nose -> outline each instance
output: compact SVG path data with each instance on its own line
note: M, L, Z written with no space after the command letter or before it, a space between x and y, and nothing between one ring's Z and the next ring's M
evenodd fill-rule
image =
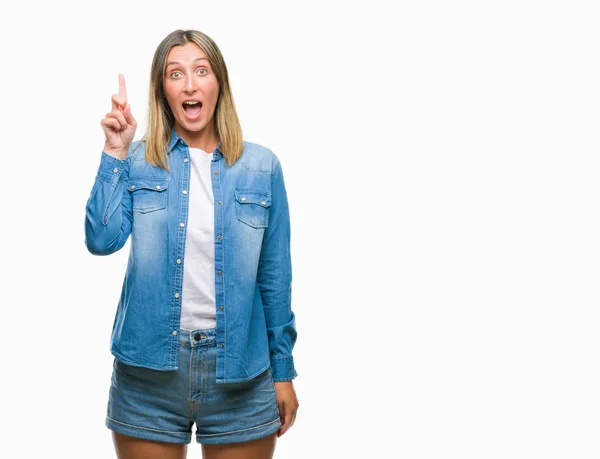
M189 93L192 93L196 91L196 85L193 76L188 76L185 81L184 90Z

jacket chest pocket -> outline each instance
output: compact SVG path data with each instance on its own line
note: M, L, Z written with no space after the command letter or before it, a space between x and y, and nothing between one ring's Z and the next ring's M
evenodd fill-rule
M236 213L238 220L254 228L265 228L268 226L271 201L271 194L266 191L253 188L234 188Z
M145 213L156 211L166 208L167 204L167 191L169 182L169 178L133 178L128 181L127 189L131 193L132 201L132 209L134 212Z

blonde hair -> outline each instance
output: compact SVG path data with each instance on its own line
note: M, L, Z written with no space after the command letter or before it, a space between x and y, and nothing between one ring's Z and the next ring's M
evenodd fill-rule
M145 142L145 155L146 161L154 166L159 166L168 171L170 170L167 150L175 120L164 93L164 81L166 66L166 59L172 47L192 42L197 44L206 55L219 83L219 94L214 114L215 132L221 143L220 149L228 165L232 166L242 154L243 148L241 126L236 111L230 86L227 68L222 55L216 44L210 37L203 33L195 30L185 30L179 29L166 36L157 47L152 62L150 79L148 128L140 143Z

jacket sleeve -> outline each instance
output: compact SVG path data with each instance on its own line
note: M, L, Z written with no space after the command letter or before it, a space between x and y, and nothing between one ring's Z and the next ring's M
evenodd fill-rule
M267 327L272 374L274 382L291 380L297 376L294 365L292 351L296 341L295 315L291 308L291 293L292 271L290 249L290 218L287 197L282 170L279 162L276 158L271 178L271 202L268 227L266 227L262 244L257 276L257 282L261 295Z
M132 158L128 155L123 161L102 151L100 165L86 206L85 225L85 243L88 251L95 255L108 255L117 251L122 248L131 232L133 218L131 197L127 189L127 184L129 173L129 165Z

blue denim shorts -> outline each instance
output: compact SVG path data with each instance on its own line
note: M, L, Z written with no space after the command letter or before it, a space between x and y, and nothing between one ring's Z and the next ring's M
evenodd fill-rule
M152 440L179 443L190 443L194 422L197 443L210 444L221 444L247 441L270 435L281 428L281 424L274 384L270 368L251 380L237 383L216 384L216 328L189 331L180 329L179 369L174 371L162 371L128 365L114 358L105 425L111 430L125 435Z

